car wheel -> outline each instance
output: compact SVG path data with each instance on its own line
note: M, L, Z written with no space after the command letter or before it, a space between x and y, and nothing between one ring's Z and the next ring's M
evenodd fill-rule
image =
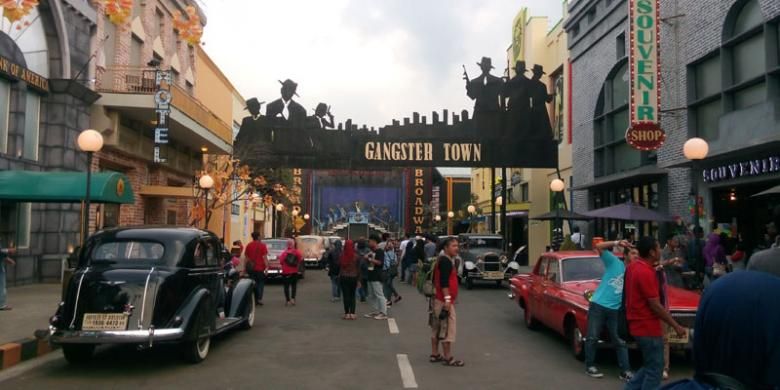
M252 328L254 324L256 311L255 298L255 292L250 292L248 296L246 301L247 303L247 307L245 315L245 320L241 327L244 330L248 330Z
M531 330L537 330L541 327L540 326L539 322L535 319L529 309L527 304L526 303L526 307L524 310L524 321L527 328Z
M206 309L207 305L202 304L200 310L199 308L198 316L195 320L195 325L197 334L194 339L183 342L182 347L182 355L185 360L191 363L200 363L207 357L210 347L210 335L206 324Z
M465 285L467 290L471 290L473 287L473 279L468 277L466 277L465 280Z
M579 329L576 325L571 325L567 333L569 337L569 342L572 354L576 359L581 361L584 360L584 345L582 333Z
M64 344L62 348L65 359L71 364L83 364L89 362L92 358L96 345L92 344Z

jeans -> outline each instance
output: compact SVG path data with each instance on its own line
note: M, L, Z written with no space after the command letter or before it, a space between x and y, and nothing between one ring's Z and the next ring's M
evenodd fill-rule
M4 307L6 304L7 291L6 286L6 269L5 260L2 258L0 258L0 307Z
M387 273L383 288L384 294L387 300L391 300L394 296L398 297L400 295L395 288L393 284L394 280L396 276L391 276Z
M355 314L356 304L356 294L357 282L358 282L356 277L339 277L339 281L341 289L343 292L343 300L344 310L345 314Z
M638 336L634 337L643 356L643 365L641 369L635 373L633 378L625 386L624 390L654 390L659 388L662 382L662 374L664 363L664 342L663 337L648 337Z
M365 301L367 297L368 293L368 283L367 279L363 278L362 280L361 278L361 287L357 289L356 293L360 298L361 301Z
M265 279L265 274L262 272L257 272L251 271L250 276L255 282L255 298L257 302L261 302L263 298Z
M341 296L341 287L339 283L339 277L336 275L332 275L331 277L330 275L331 284L331 288L332 298L340 298Z
M403 276L404 281L409 284L413 284L413 277L414 273L416 273L417 269L417 265L418 264L415 263L408 265Z
M585 343L585 368L594 366L598 339L605 324L609 333L610 339L615 346L618 364L621 372L630 371L630 367L628 353L625 341L621 339L618 333L618 319L619 311L607 308L598 304L591 302L588 312L587 325L588 323L587 336Z
M383 291L382 281L368 281L368 295L369 301L373 308L374 308L373 312L378 312L386 315L387 311L386 298Z
M289 275L283 275L283 288L286 301L294 300L296 298L297 288L298 274L293 274Z

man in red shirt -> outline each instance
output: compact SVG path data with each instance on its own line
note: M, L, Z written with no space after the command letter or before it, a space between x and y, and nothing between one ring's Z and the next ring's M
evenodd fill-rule
M433 282L435 290L435 295L432 299L433 316L442 324L436 327L432 322L432 336L431 340L432 350L430 357L431 362L443 361L445 365L459 367L464 365L463 360L456 360L452 355L452 347L456 338L456 316L455 305L458 295L458 283L454 260L458 256L459 246L457 238L451 237L444 240L442 253L437 259L433 273ZM443 355L439 355L439 342L442 346ZM441 330L441 325L446 325L446 333Z
M253 241L246 246L244 254L246 259L245 268L245 272L255 281L256 295L255 293L256 304L262 306L262 301L264 289L265 278L267 271L267 261L268 251L267 247L260 239L260 235L257 231L251 234Z
M647 236L640 239L636 245L639 252L639 258L628 265L625 275L625 297L626 317L628 321L629 331L636 341L642 354L644 365L626 385L625 390L641 389L646 390L655 390L661 385L664 362L664 337L662 325L662 321L666 323L673 328L679 337L683 337L687 330L678 324L660 302L658 281L654 265L660 259L661 249L657 239Z

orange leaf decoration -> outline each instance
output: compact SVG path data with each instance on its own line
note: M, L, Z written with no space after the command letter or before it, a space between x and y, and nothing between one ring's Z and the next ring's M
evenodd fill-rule
M178 32L179 37L183 40L187 42L190 46L194 46L200 44L200 40L203 34L203 30L200 18L195 7L193 6L187 6L185 9L187 16L185 19L180 11L175 11L173 15L173 23L174 27Z
M31 10L37 6L39 2L38 0L2 0L3 16L13 23L20 20L29 14Z
M129 19L132 13L133 4L133 0L102 0L105 12L111 22L116 25L124 25Z

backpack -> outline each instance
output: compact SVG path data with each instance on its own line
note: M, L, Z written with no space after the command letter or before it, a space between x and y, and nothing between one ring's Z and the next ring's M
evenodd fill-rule
M288 252L285 257L284 260L287 265L293 267L297 267L298 265L298 259L294 252Z
M435 259L432 261L423 263L422 268L418 271L420 276L417 282L417 288L420 293L429 298L435 296L435 285L433 280L434 276L434 272L439 261Z

